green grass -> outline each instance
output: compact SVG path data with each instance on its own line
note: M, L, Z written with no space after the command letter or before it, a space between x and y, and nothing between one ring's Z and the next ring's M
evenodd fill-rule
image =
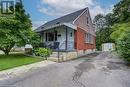
M29 64L42 61L44 60L39 58L28 57L22 54L11 54L9 55L0 55L0 71L3 70L4 70L16 67Z

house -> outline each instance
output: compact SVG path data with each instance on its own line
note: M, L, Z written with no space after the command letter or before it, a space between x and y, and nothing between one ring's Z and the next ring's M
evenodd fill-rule
M41 41L42 41L44 45L52 45L56 42L59 42L59 50L62 54L63 52L62 56L62 57L66 58L65 59L69 57L70 58L78 57L89 53L95 51L96 47L95 45L95 41L96 37L91 18L89 10L89 8L85 8L80 10L67 15L61 17L54 20L48 22L44 24L35 30L41 37ZM65 57L63 55L64 55L67 57Z

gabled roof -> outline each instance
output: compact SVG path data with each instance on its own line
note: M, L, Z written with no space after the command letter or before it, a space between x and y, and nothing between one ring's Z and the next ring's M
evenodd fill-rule
M68 23L73 24L73 22L85 11L89 9L87 8L82 9L80 10L69 14L61 17L48 22L36 29L35 31L42 31L47 29L53 26L60 25L65 24L63 23Z

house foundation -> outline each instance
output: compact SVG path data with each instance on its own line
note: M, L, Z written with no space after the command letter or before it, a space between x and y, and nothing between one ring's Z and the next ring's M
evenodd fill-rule
M75 59L86 55L91 53L95 52L95 49L89 49L87 50L81 50L70 52L59 52L59 59L58 56L58 52L53 52L53 54L47 59L57 62L62 62Z

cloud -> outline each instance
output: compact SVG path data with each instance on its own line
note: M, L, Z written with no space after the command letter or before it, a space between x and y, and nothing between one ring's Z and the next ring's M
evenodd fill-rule
M111 6L107 9L103 8L102 9L100 5L98 5L94 7L90 7L90 12L93 19L97 14L101 14L106 15L104 14L111 13L112 12L113 6Z
M35 29L47 22L48 21L34 21L32 22L33 26L33 29Z
M42 4L41 3L38 7L38 10L42 13L52 16L56 16L57 17L62 16L69 13L76 11L83 8L88 7L90 8L90 12L93 19L94 17L94 16L100 13L103 14L105 14L111 11L111 9L109 9L101 8L100 4L97 4L99 3L95 1L97 0L41 0Z

